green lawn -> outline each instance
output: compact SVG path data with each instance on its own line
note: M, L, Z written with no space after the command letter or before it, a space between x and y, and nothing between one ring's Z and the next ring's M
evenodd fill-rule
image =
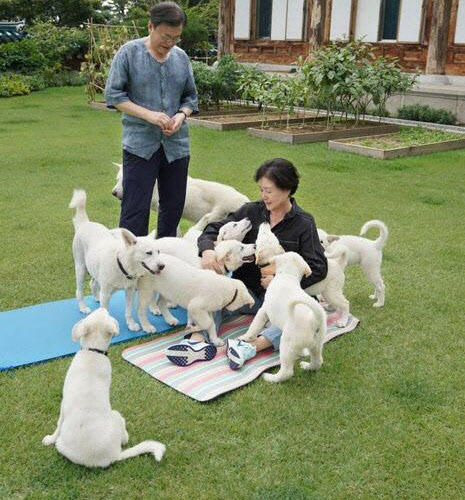
M252 173L267 158L281 156L292 160L303 175L296 200L314 215L319 226L333 233L357 234L365 221L375 218L383 219L391 230L382 265L387 293L385 308L377 310L371 306L370 287L359 268L348 268L345 291L353 313L362 320L358 330L325 346L323 368L314 375L298 370L292 380L275 386L260 379L246 387L202 405L153 380L120 357L128 343L112 347L110 355L113 367L112 404L126 417L131 445L151 437L167 444L166 458L159 464L150 456L136 457L105 470L90 470L71 464L53 449L41 445L42 436L53 431L58 415L63 380L71 358L62 359L0 373L1 410L0 498L57 499L318 499L463 499L465 484L464 464L465 424L463 307L465 299L464 270L465 150L383 161L328 150L325 143L293 146L248 137L245 132L218 132L191 127L192 150L191 175L231 184L252 198L259 197ZM120 160L120 115L89 109L82 88L58 88L0 101L0 310L72 297L75 289L71 244L73 232L68 204L74 187L86 188L90 218L112 227L118 222L119 202L111 196L115 172L110 162Z

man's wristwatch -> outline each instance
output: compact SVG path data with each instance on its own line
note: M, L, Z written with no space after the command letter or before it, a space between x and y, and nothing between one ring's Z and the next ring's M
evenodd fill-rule
M183 110L179 109L177 112L177 113L181 113L184 114L186 120L188 117L188 116Z

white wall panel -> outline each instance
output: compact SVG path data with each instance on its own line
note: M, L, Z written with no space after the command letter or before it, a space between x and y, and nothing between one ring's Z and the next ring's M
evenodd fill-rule
M234 39L249 39L250 35L251 1L252 0L235 0L234 32Z
M350 23L351 6L352 0L333 0L332 5L331 15L330 38L331 40L335 40L339 38L347 39L349 35Z
M457 43L465 44L465 0L459 0L459 3L457 15L457 21L454 41Z
M302 40L303 36L304 5L304 0L288 0L287 17L287 22L286 39L291 40Z
M285 40L286 36L287 5L287 0L273 0L272 5L271 37L271 40Z
M358 0L355 25L355 38L359 39L363 37L365 42L374 42L378 41L378 37L380 18L380 14L381 0Z
M400 15L397 42L411 42L418 43L420 40L420 35L422 16L422 8L423 0L402 0L400 6Z

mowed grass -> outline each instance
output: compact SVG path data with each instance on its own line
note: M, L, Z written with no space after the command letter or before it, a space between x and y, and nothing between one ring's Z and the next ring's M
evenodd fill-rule
M345 291L353 313L362 321L356 331L325 345L323 369L312 375L297 368L293 379L277 386L259 380L206 404L198 403L162 385L123 360L120 353L131 343L111 347L110 357L113 365L112 403L126 418L131 445L146 439L156 439L168 445L165 459L157 464L150 455L133 458L104 470L89 470L75 465L40 443L44 435L54 430L59 410L63 380L71 358L66 358L0 373L1 409L0 498L42 499L294 499L462 499L465 485L464 465L465 427L463 303L465 299L464 273L465 155L464 150L385 161L327 150L326 143L292 146L248 137L244 131L218 132L191 127L192 155L190 175L233 185L253 199L259 196L253 177L255 169L266 159L278 156L292 160L301 172L301 185L296 196L299 204L314 215L319 226L332 233L357 234L365 220L381 218L391 230L382 265L388 295L384 309L375 310L368 296L372 291L359 268L348 268ZM120 115L89 109L82 88L60 88L37 92L29 96L0 100L0 221L0 310L72 297L75 289L71 244L73 234L72 211L67 208L74 187L83 187L87 192L89 217L114 228L118 222L119 202L111 196L115 173L111 161L120 161Z

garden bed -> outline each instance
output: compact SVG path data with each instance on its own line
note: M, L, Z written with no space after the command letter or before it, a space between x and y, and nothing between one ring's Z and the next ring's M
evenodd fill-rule
M368 122L361 122L357 123L350 121L338 121L329 125L326 122L326 118L319 118L311 123L307 123L303 126L301 125L290 127L287 129L283 126L278 127L258 128L252 127L248 129L248 134L254 136L292 144L301 143L319 142L329 140L363 136L384 134L399 131L399 125L391 124Z
M462 148L465 148L465 134L460 134L449 132L427 130L427 129L416 128L414 129L402 129L396 133L348 139L334 140L328 142L328 147L335 150L355 153L360 155L373 157L380 159L386 159L417 155Z
M208 116L204 118L198 115L188 118L189 124L196 125L211 129L224 131L231 130L243 129L255 126L260 126L263 120L261 114L256 113L220 115ZM275 113L267 113L267 124L277 124L285 122L286 118L283 114ZM288 121L293 124L297 124L302 122L302 116L296 115L294 114L292 118Z

